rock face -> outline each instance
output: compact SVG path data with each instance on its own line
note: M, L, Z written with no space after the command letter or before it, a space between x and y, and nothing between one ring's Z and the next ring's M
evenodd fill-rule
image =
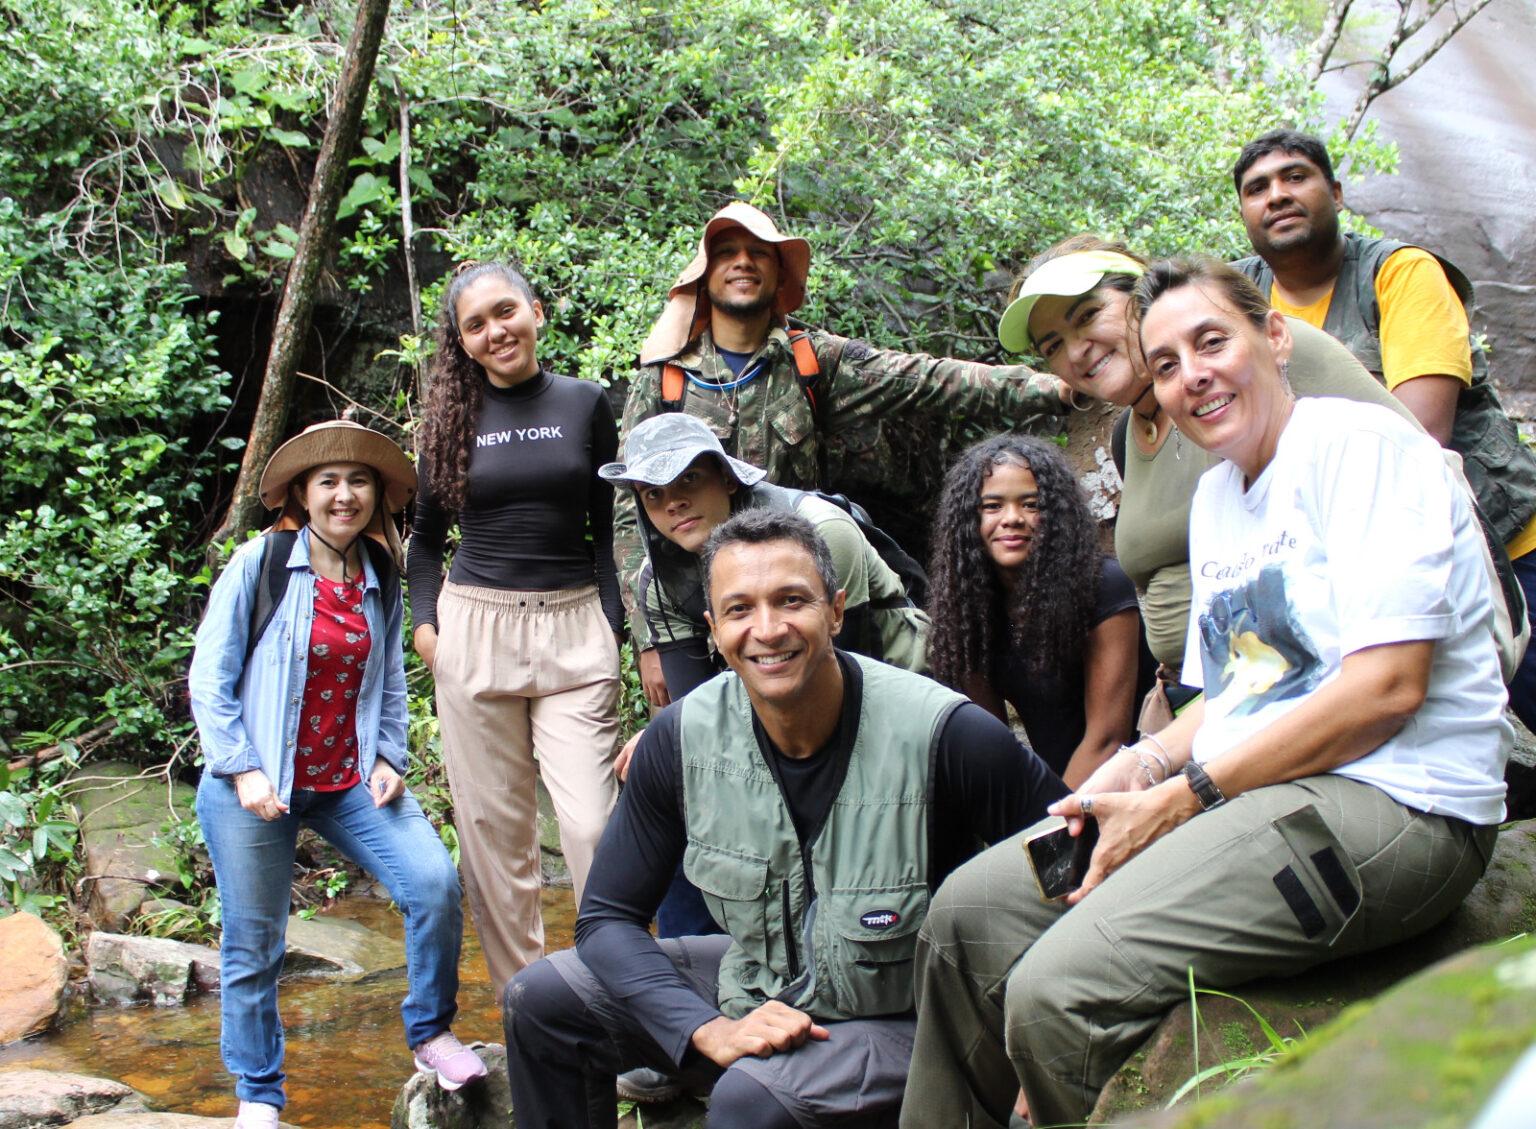
M293 914L288 921L284 978L303 977L355 982L385 976L402 974L405 968L405 952L402 944L353 921L317 917L307 920Z
M1257 981L1234 991L1268 1021L1282 1038L1317 1031L1354 1004L1371 998L1429 966L1468 949L1536 930L1536 824L1525 823L1500 833L1488 870L1461 907L1439 926L1400 945L1325 965L1299 977ZM1089 1122L1099 1125L1127 1112L1161 1106L1195 1071L1191 1008L1183 1002L1170 1013L1146 1044L1124 1065L1103 1092ZM1201 1035L1198 1060L1202 1068L1268 1048L1268 1040L1248 1009L1238 1002L1204 995L1200 1000ZM1343 1119L1330 1123L1355 1125ZM1205 1086L1207 1093L1221 1081Z
M409 1079L397 1097L391 1115L391 1129L507 1129L511 1124L511 1104L505 1050L500 1044L472 1043L489 1070L488 1077L479 1083L454 1092L442 1090L433 1073L417 1072Z
M96 927L110 931L122 930L144 901L147 888L177 873L175 853L169 846L155 841L169 817L168 803L179 812L190 816L195 790L180 782L171 787L168 798L166 783L159 778L139 779L139 769L127 763L110 761L91 765L86 774L92 778L71 791L71 799L79 810L81 838L90 882L87 910Z
M1374 1002L1354 1007L1281 1059L1266 1074L1188 1107L1183 1106L1117 1123L1144 1129L1193 1129L1197 1126L1262 1126L1266 1129L1307 1129L1324 1123L1358 1129L1408 1129L1419 1126L1470 1124L1507 1073L1536 1040L1536 937L1468 950L1399 985Z
M543 885L567 888L572 887L572 880L565 860L559 835L558 820L541 776L536 782L537 808L537 827L539 839L541 872Z
M37 1127L72 1124L79 1118L94 1114L139 1112L146 1108L140 1094L119 1082L78 1074L27 1069L23 1070L0 1071L0 1129L33 1129Z
M34 914L21 912L0 920L0 952L5 954L0 966L0 1045L43 1031L60 1009L67 981L68 967L61 940L55 931Z
M156 1006L172 1006L182 1003L191 992L214 990L218 988L220 959L217 951L211 948L163 939L111 934L98 931L90 936L86 951L90 986L94 998L101 1003L123 1006L148 1002Z

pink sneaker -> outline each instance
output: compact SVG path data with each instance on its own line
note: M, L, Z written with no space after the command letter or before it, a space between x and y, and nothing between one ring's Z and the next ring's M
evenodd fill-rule
M440 1088L449 1091L456 1091L465 1085L485 1077L488 1070L475 1052L464 1046L451 1031L445 1031L414 1048L414 1063L417 1071L435 1071Z

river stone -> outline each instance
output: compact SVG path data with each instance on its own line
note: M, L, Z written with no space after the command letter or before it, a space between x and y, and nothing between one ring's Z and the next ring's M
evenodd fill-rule
M160 1112L134 1113L114 1113L86 1117L69 1123L71 1129L228 1129L232 1124L231 1117L213 1118L183 1114ZM288 1123L279 1122L280 1129L296 1129Z
M435 1073L417 1072L403 1086L394 1103L391 1116L391 1129L508 1129L513 1126L505 1050L501 1044L471 1043L489 1071L484 1081L453 1092L443 1090L437 1083Z
M31 913L18 912L0 920L0 950L6 957L0 964L0 1044L8 1043L45 1030L60 1009L68 977L68 967L61 939L51 927Z
M156 841L170 815L165 781L160 777L139 778L140 768L124 762L111 761L91 764L78 774L82 778L69 794L79 813L79 823L89 885L87 912L96 927L110 932L123 929L146 897L146 889L178 874L176 853L169 844ZM190 817L196 789L178 782L170 788L170 805L183 815Z
M145 1107L142 1096L128 1086L112 1080L80 1074L29 1069L0 1070L0 1129L34 1129L38 1127L73 1124L78 1117L111 1111L142 1111Z
M100 1003L124 1006L147 1002L157 1006L174 1006L182 1003L191 992L218 987L220 957L218 951L208 947L166 939L97 932L91 935L86 947L89 981L94 998Z
M1536 930L1536 824L1522 823L1500 832L1488 870L1462 905L1442 924L1401 944L1324 965L1298 976L1255 981L1234 990L1284 1038L1319 1029L1351 1005L1371 998L1429 966L1470 948ZM1114 1076L1101 1095L1089 1122L1101 1124L1125 1112L1163 1105L1195 1071L1189 1003L1174 1008L1145 1043ZM1200 998L1202 1027L1198 1061L1203 1067L1267 1047L1267 1039L1250 1012L1241 1003L1216 997Z
M330 979L345 982L355 982L404 973L406 960L403 943L372 930L357 922L338 918L313 917L307 920L295 914L288 919L284 978Z
M549 794L540 775L536 784L537 808L537 825L539 841L542 883L546 886L569 888L573 885L560 840L558 820Z
M1376 1001L1354 1006L1281 1058L1267 1072L1193 1105L1137 1116L1115 1124L1140 1129L1193 1129L1197 1126L1262 1126L1266 1129L1310 1129L1323 1123L1357 1129L1402 1129L1469 1124L1515 1063L1536 1041L1536 936L1483 946L1453 957L1391 989Z

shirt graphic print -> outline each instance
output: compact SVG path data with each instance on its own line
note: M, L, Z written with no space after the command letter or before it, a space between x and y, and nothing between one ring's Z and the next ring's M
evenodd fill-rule
M306 677L295 757L295 786L304 791L340 791L358 783L355 704L363 678L371 643L363 609L364 577L360 574L353 583L339 582L315 576L316 589Z

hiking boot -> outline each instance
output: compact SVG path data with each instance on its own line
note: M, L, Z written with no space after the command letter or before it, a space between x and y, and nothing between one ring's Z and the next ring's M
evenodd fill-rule
M464 1046L451 1031L445 1031L414 1048L414 1064L418 1071L435 1072L440 1088L449 1091L456 1091L465 1085L485 1077L488 1073L485 1065L474 1051Z
M266 1103L241 1100L233 1129L275 1129L279 1124L279 1107Z
M641 1067L620 1075L616 1078L616 1091L621 1100L642 1104L651 1104L671 1101L679 1097L683 1091L681 1084L673 1078L656 1070Z

